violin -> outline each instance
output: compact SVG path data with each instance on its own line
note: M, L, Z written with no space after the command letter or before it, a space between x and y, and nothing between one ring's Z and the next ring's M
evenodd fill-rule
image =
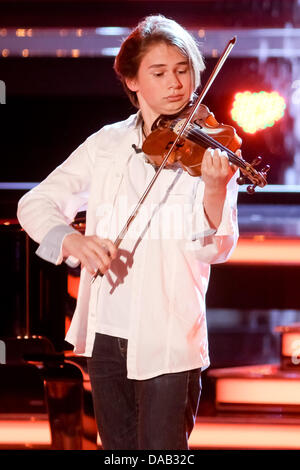
M261 163L261 156L249 163L234 153L241 147L242 140L238 135L234 127L218 122L212 112L204 104L200 104L192 120L177 141L164 166L166 169L177 162L180 166L192 176L201 176L201 165L204 153L207 148L219 149L227 152L228 158L231 163L240 168L242 175L237 178L237 183L241 185L248 179L253 183L247 187L248 193L253 194L256 186L264 187L267 184L266 175L271 166L267 165L259 172L255 167ZM192 105L189 104L179 115L165 116L159 116L153 124L150 133L145 140L142 147L143 152L147 155L149 163L159 167L162 163L164 156L169 150L173 144L186 123Z

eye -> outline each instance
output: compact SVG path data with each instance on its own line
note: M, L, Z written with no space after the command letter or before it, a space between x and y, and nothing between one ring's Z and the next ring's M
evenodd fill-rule
M184 69L176 71L180 74L184 74L187 73L187 69Z
M163 72L157 72L153 74L156 78L157 77L163 76Z

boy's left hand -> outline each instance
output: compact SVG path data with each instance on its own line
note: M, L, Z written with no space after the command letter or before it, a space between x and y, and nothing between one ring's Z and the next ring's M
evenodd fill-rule
M209 188L214 191L224 190L227 184L232 177L236 173L237 167L230 163L226 152L219 149L212 149L208 148L205 152L203 157L201 169L202 179L205 183L206 188ZM241 151L237 150L236 154L239 158L241 155Z

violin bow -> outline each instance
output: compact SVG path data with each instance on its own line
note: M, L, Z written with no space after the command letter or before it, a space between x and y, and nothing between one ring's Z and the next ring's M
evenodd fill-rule
M187 116L184 124L178 133L173 143L166 154L162 162L158 168L155 174L142 195L133 211L127 220L124 226L114 242L114 245L118 248L126 234L131 224L136 217L140 209L153 186L162 170L165 166L169 157L175 148L179 140L184 133L185 130L190 123L197 111L199 106L203 100L212 84L220 71L223 65L236 42L236 36L234 36L228 43L218 60L209 78L195 102L192 107L188 116ZM103 273L98 269L92 277L91 283L93 283L98 276L103 277Z

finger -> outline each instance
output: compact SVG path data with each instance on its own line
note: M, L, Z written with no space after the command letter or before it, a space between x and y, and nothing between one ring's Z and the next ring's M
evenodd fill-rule
M89 258L93 260L93 261L96 265L101 271L103 273L109 269L112 260L111 259L106 249L102 247L100 247L96 244L92 249L91 247L89 254Z
M108 255L105 249L100 247L93 239L89 239L88 243L83 249L83 255L86 261L86 264L90 267L91 265L95 271L95 267L99 268L103 274L109 268L111 263L111 259Z
M220 165L223 170L228 170L229 164L229 159L227 154L226 151L222 151L220 154L220 156L219 160L221 165Z
M233 172L237 171L239 168L239 161L236 159L234 160L237 164L230 163L231 169L232 167ZM242 159L242 153L240 149L238 149L235 151L235 155L239 158Z
M97 244L97 246L101 248L101 250L104 250L108 256L112 259L115 259L117 255L117 248L111 240L107 239L100 239L99 237L95 237L94 240Z
M90 274L93 275L95 274L97 270L95 266L90 260L87 256L82 255L80 260L81 262L81 267L85 267Z
M207 169L212 167L213 165L213 149L209 148L207 148L204 153L202 161L202 165Z
M93 257L94 258L99 262L99 261L105 264L106 265L110 264L112 258L109 250L106 245L106 240L99 239L96 237L94 237L89 240L88 244L87 249L90 250L89 256Z
M213 167L216 169L221 169L222 167L222 153L220 149L215 149L213 152L213 160L212 158L213 163Z
M112 241L108 239L103 239L102 242L108 252L108 253L112 259L114 259L116 258L118 249Z
M97 257L101 259L99 267L103 270L104 267L105 271L109 269L112 261L111 257L107 254L107 252L103 250L99 256Z

